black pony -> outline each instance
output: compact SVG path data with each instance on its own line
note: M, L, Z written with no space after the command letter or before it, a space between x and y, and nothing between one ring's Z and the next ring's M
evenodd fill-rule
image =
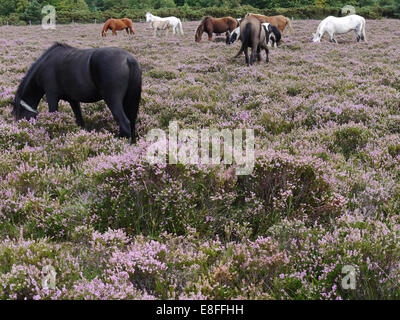
M19 86L15 95L13 113L17 119L34 117L38 114L37 107L44 94L48 103L50 112L58 111L58 101L63 100L69 102L75 115L77 124L83 128L84 125L80 106L80 102L89 103L104 100L118 123L121 137L131 137L135 143L135 125L139 104L141 98L142 80L141 67L135 58L125 50L118 48L78 49L64 44L56 43L40 56L31 66Z

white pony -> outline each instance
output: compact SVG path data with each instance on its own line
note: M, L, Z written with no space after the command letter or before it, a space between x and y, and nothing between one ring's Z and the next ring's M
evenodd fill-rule
M323 20L322 20L317 29L317 32L313 34L313 42L319 42L326 31L330 37L330 41L337 43L335 38L335 34L342 34L347 33L353 30L355 31L357 38L357 42L363 39L366 43L365 25L366 23L364 18L357 15L354 14L343 17L339 17L329 16Z
M168 34L169 29L172 29L173 34L180 33L178 34L184 35L181 19L174 17L169 17L163 18L156 16L152 15L149 11L146 14L146 22L150 22L150 24L154 31L154 35L155 37L158 32L158 30L166 30L166 37Z

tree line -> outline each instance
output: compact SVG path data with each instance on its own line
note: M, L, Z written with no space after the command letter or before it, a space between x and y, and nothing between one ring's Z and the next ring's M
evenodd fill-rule
M142 20L145 11L150 10L159 15L176 15L189 20L196 20L205 15L222 16L228 15L239 16L243 13L256 10L265 14L284 14L296 18L320 18L326 14L341 15L340 8L346 5L351 5L357 8L358 12L363 12L367 18L379 18L383 16L392 17L400 17L400 0L0 0L0 23L20 24L33 23L40 23L42 15L41 10L44 5L53 5L57 11L57 22L62 23L68 23L72 21L81 22L91 22L95 19L101 21L111 17L117 18L127 16L134 20Z

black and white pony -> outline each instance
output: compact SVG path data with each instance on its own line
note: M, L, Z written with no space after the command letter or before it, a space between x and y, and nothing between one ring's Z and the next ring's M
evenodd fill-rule
M142 75L141 68L137 60L128 52L122 49L114 47L89 49L78 49L64 44L56 43L42 54L31 66L19 86L15 95L13 113L17 119L30 119L38 114L37 108L43 96L46 96L50 112L58 111L58 104L60 100L68 101L75 115L77 124L83 127L84 123L81 111L80 102L90 103L104 100L111 111L119 126L121 137L131 138L135 143L135 124L141 97L142 83Z
M228 34L227 40L227 44L229 45L233 43L240 38L240 26L238 27Z
M281 34L277 27L274 26L268 23L262 23L262 27L265 31L267 35L266 42L267 40L267 45L271 47L277 47L277 45L281 39ZM233 43L240 38L240 27L238 27L229 34L227 44L229 45Z
M280 43L281 38L281 34L277 27L272 25L269 23L262 23L262 26L265 30L268 36L267 40L267 44L273 47L277 48L279 41Z

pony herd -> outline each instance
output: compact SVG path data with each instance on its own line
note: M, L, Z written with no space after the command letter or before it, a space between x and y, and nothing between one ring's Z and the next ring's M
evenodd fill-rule
M111 111L112 115L119 125L120 136L130 138L135 142L135 126L142 90L142 74L139 62L128 52L119 48L107 48L77 49L64 44L56 43L42 54L30 67L19 85L13 101L13 113L17 119L29 119L38 115L38 106L42 98L46 96L50 112L58 111L58 101L63 100L70 103L78 125L84 127L80 104L104 100ZM242 43L240 49L235 58L244 53L247 65L252 65L256 60L261 61L261 50L266 51L266 62L269 62L269 46L276 48L281 41L282 34L287 26L292 31L291 20L283 16L266 17L262 15L249 13L242 19L235 19L231 17L217 18L207 17L203 18L195 33L195 41L200 43L203 32L208 35L208 40L212 40L213 34L226 34L226 44L231 44L240 38ZM337 43L335 35L354 31L358 41L362 40L366 42L365 19L357 15L351 15L339 18L330 16L321 21L313 38L313 42L319 42L326 32L329 36L331 41ZM169 29L174 34L184 35L181 20L175 17L160 18L148 12L146 18L154 32L154 36L165 30L167 36ZM114 36L118 30L126 30L128 35L135 35L131 19L108 19L104 25L101 35L105 37L109 29ZM252 49L249 57L248 48Z
M226 34L226 44L230 45L240 38L242 45L236 57L244 52L247 65L253 65L256 59L261 60L260 51L265 49L266 55L266 62L269 63L269 51L268 47L273 47L277 48L281 42L282 34L287 26L292 33L293 30L290 19L282 15L272 16L268 16L251 13L247 13L243 19L237 19L230 17L215 18L207 16L202 19L195 33L195 40L197 43L201 41L203 33L206 33L210 42L214 35ZM315 34L313 34L313 42L319 42L325 33L329 35L330 41L336 43L335 34L341 34L354 30L358 41L362 40L366 41L365 26L365 19L355 14L339 18L330 16L321 21ZM161 34L162 31L166 31L165 36L171 30L174 35L177 34L184 35L181 19L174 17L161 18L148 12L146 14L146 22L149 22L152 29L154 37ZM108 19L104 25L101 36L105 37L108 30L112 30L112 34L115 35L117 30L126 30L127 34L135 35L131 19L123 18L125 19ZM252 48L252 52L249 58L248 48Z
M148 11L146 14L146 22L150 22L150 25L154 32L154 36L159 35L161 31L166 30L166 36L168 36L169 30L172 30L173 34L179 34L183 36L184 34L181 19L174 17L166 17L164 18L153 15ZM113 35L117 35L116 31L126 30L127 34L135 35L135 32L133 28L133 23L131 19L125 18L120 19L108 19L104 24L101 35L106 38L107 31L111 30Z
M277 47L281 40L282 34L287 25L292 32L293 30L290 19L281 15L269 17L257 14L249 13L242 19L235 19L231 17L216 18L208 17L203 18L195 33L195 41L200 42L203 33L207 33L210 42L213 34L221 34L225 33L226 37L226 43L230 45L240 38L242 45L236 57L243 53L245 54L246 63L250 65L254 64L256 57L259 62L262 59L260 53L262 49L266 51L266 62L269 62L269 51L268 47ZM249 59L248 50L249 46L253 49Z

